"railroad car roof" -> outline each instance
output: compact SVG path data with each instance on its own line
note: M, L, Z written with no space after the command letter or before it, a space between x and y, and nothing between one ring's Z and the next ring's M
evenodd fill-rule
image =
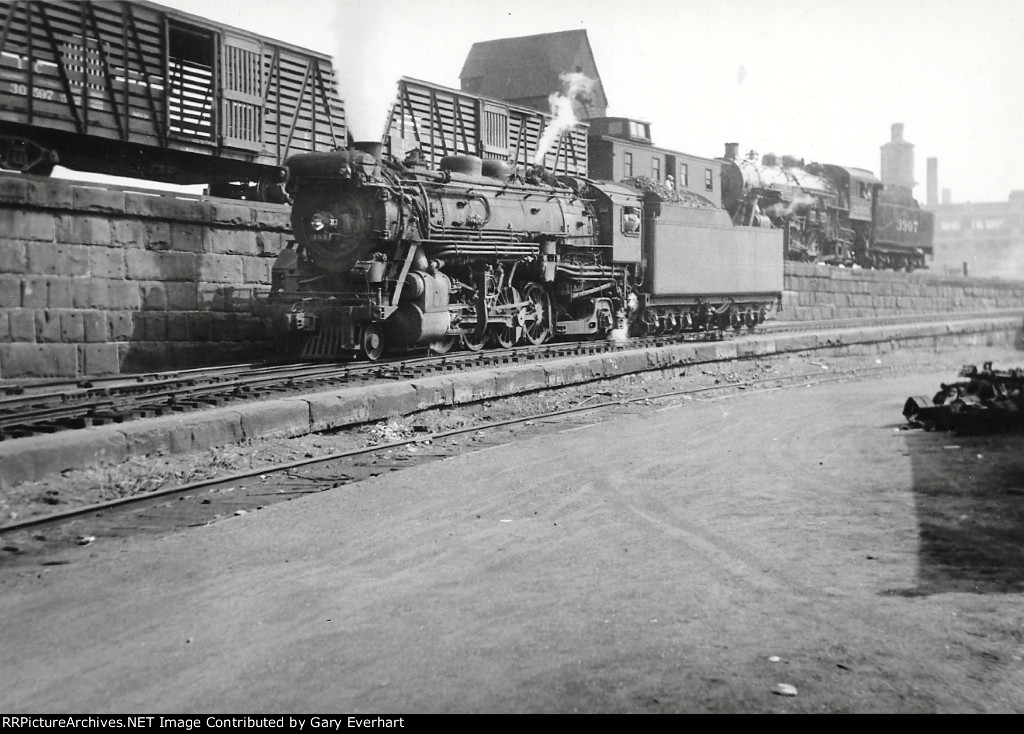
M553 116L549 113L540 111L534 108L519 104L503 99L451 88L444 85L407 76L403 76L400 80L424 87L431 88L489 102L522 112L530 116L540 115L549 119ZM585 121L577 121L572 127L588 129L590 124Z
M144 6L163 13L172 18L187 21L192 24L204 27L213 30L227 30L238 34L269 41L275 45L312 56L315 56L322 60L332 61L332 55L285 41L249 30L236 27L201 16L195 15L148 0L123 0L127 3L140 6Z
M843 171L855 179L872 183L881 183L871 171L854 167L850 167L833 164L826 164L825 168Z
M648 143L639 142L612 135L600 135L593 138L626 146L640 148L645 151L651 151L673 155L699 161L711 163L721 163L723 159L719 158L714 158L672 149L662 147Z

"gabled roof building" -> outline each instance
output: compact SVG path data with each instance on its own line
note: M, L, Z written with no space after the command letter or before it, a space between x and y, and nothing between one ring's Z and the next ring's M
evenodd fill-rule
M549 97L552 93L564 91L563 74L581 73L595 82L592 92L578 97L575 112L580 120L606 116L607 102L586 31L581 29L522 37L499 39L474 43L468 55L460 76L462 91L500 99L548 113L550 112Z

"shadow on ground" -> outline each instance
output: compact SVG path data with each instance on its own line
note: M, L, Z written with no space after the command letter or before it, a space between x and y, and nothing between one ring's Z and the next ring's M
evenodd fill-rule
M1024 591L1024 432L963 436L951 433L908 430L904 435L912 463L913 483L919 530L919 565L917 586L911 589L894 590L889 593L913 596L948 592L1003 593Z

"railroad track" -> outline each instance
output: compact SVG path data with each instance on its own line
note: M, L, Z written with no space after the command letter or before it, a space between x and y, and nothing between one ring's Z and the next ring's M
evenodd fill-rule
M593 394L572 407L472 425L435 433L419 432L402 439L176 486L169 486L100 503L87 504L46 515L38 515L0 526L0 566L15 567L66 564L81 557L75 554L79 546L135 535L172 532L187 527L208 525L310 494L333 490L391 471L399 471L425 463L505 445L525 437L572 430L594 422L604 412L638 412L684 405L687 401L814 385L841 380L857 379L906 371L912 366L899 367L878 366L839 371L805 373L719 383L627 398L596 401Z
M598 341L568 342L431 356L409 356L378 362L275 364L245 364L96 380L10 385L0 396L0 440L174 414L229 404L327 389L358 383L412 379L434 374L500 367L506 365L659 346L684 340L685 336L655 337L618 342Z
M29 436L199 410L229 404L330 389L361 382L414 379L436 374L488 368L568 357L612 353L629 349L653 348L696 339L722 339L721 332L698 334L653 335L621 342L601 341L562 342L542 345L428 356L405 356L381 362L310 363L292 364L254 363L74 381L54 381L0 384L0 441ZM998 316L1022 316L1020 309L979 313L938 314L842 320L829 322L763 323L755 333L770 334L957 320Z

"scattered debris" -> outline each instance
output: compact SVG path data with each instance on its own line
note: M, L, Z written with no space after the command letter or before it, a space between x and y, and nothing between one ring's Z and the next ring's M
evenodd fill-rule
M791 684L781 683L777 683L772 693L778 695L791 697L797 695L797 688Z
M396 420L391 420L384 423L377 424L361 430L368 435L372 443L392 443L404 440L410 437L415 429L404 423Z
M76 540L77 545L86 545L90 544L96 540L95 536L79 536Z
M768 661L773 663L782 661L780 660L782 659L778 656L773 655L768 658Z

